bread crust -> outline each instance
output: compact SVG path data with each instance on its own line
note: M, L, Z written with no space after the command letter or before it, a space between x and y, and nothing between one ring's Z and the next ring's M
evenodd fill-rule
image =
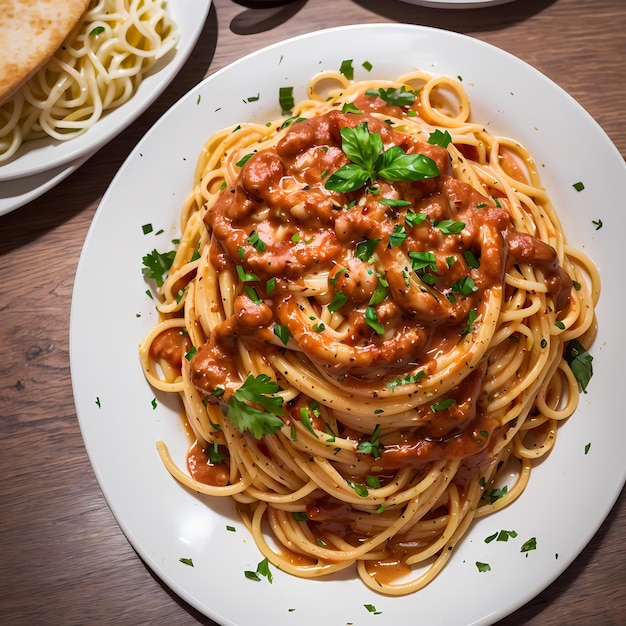
M0 104L8 98L54 54L79 20L89 5L89 0L0 0Z

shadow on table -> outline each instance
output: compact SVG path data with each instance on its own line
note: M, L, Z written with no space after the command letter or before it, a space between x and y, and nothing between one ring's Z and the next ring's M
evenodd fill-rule
M230 24L230 28L232 32L238 35L250 35L270 30L280 25L288 20L301 10L307 2L307 0L299 0L278 4L275 6L262 6L263 3L256 4L247 0L232 0L242 6L242 11L234 17Z
M419 6L396 0L352 0L357 4L368 10L400 23L414 24L462 32L471 31L488 31L494 29L500 29L525 20L542 11L557 0L533 0L515 1L497 5L468 9L435 8Z

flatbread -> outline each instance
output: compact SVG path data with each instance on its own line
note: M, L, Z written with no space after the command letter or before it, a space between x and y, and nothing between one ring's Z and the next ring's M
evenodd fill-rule
M13 93L54 54L88 7L90 0L0 0L0 103Z

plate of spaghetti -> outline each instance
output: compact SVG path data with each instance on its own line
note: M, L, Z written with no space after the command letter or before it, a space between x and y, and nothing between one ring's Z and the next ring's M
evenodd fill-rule
M418 26L378 24L325 29L268 47L210 76L175 105L140 142L112 182L96 214L79 263L72 304L70 350L75 401L85 445L106 499L129 541L155 572L187 602L220 624L354 623L398 624L417 611L428 624L491 624L521 606L549 585L581 551L604 520L624 485L626 467L620 449L626 427L610 408L618 390L617 295L599 290L617 278L608 254L620 245L617 228L619 197L626 173L621 156L592 118L560 88L525 63L492 46L458 34ZM592 150L598 162L582 167L575 154ZM561 137L564 120L576 133ZM581 484L595 485L580 498Z
M0 101L0 180L4 181L33 175L68 164L96 151L134 121L158 96L177 74L193 49L209 11L211 1L189 2L173 0L163 3L158 0L91 0L85 11L56 51L34 74L28 76L18 89Z

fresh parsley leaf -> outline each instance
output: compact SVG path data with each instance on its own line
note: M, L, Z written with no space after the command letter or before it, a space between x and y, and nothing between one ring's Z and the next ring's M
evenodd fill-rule
M285 424L278 416L284 415L283 398L270 395L277 393L279 389L278 384L273 381L264 373L257 376L249 375L240 387L231 397L228 403L227 416L233 426L242 432L248 430L256 439L260 439L267 434L273 434ZM261 406L264 410L256 408L252 403Z
M448 130L442 131L436 128L430 135L428 139L428 143L432 145L437 145L443 148L447 148L447 146L451 143L452 139L450 134Z
M164 276L170 269L174 260L176 252L172 251L161 253L154 249L153 251L142 257L143 268L142 269L142 273L146 278L155 280L156 285L160 287L164 282Z

